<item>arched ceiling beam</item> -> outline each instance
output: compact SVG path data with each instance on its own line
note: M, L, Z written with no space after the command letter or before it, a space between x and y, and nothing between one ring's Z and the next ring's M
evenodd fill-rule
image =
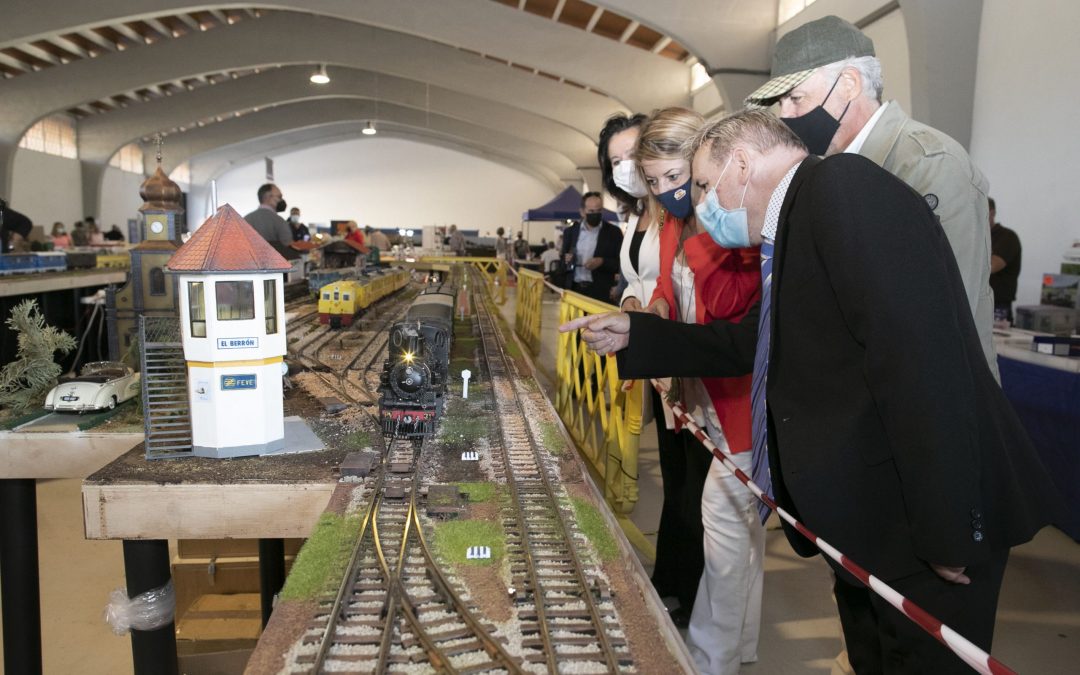
M325 85L316 85L307 81L311 68L306 65L273 69L257 74L141 103L83 119L79 126L79 156L82 161L104 163L123 145L159 131L166 131L202 120L277 104L324 98L366 98L431 112L473 123L561 152L579 167L591 167L596 164L596 142L569 127L511 106L406 79L340 67L330 68L331 82Z
M365 100L329 99L282 105L170 136L169 147L163 166L167 173L191 158L218 148L292 129L350 121L365 122L376 117L375 103ZM517 158L523 162L545 167L564 181L580 180L577 167L564 156L545 148L489 129L450 118L390 104L378 105L376 126L424 130Z
M579 29L487 0L364 0L259 0L259 8L300 11L339 18L497 56L570 79L612 95L634 109L650 109L659 106L685 104L689 99L689 75L684 65L602 37L583 35ZM76 3L65 0L14 0L16 7L0 32L0 46L23 43L59 32L58 21L64 21L63 31L188 11L205 10L206 6L192 6L189 0L142 0L133 13L131 0L98 0ZM225 3L214 7L242 7L236 3Z
M282 62L322 62L356 67L438 85L453 90L514 105L560 121L595 137L606 116L622 107L611 99L536 76L454 48L415 37L336 19L292 13L274 13L260 19L131 50L111 53L7 80L2 84L6 115L0 123L0 141L15 141L34 121L48 114L116 93L213 72L264 66Z
M257 161L266 156L274 156L343 141L366 138L359 133L366 123L352 121L313 126L291 130L238 143L197 156L189 160L192 186L205 185L236 167ZM426 130L380 126L378 138L399 138L444 148L488 160L538 179L556 193L565 188L565 183L549 170L492 150L479 147L457 139L452 139Z

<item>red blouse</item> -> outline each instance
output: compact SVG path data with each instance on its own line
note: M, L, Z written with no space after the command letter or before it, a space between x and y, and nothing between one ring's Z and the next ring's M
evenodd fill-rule
M727 249L716 244L708 233L702 232L687 239L683 244L687 266L694 272L696 320L700 325L716 320L739 320L759 300L761 287L759 247ZM721 378L701 378L710 397L731 452L739 453L751 450L751 374L739 377ZM660 272L652 300L663 298L668 303L670 320L679 320L672 282L672 271L684 223L670 214L666 214L660 237Z

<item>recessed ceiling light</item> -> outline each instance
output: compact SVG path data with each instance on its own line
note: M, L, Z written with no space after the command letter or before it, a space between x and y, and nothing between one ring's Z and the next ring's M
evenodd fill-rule
M319 67L309 78L311 82L320 85L329 83L330 79L327 73L325 65L320 65Z
M361 131L362 134L367 135L376 135L377 131L372 122L368 121L365 127Z

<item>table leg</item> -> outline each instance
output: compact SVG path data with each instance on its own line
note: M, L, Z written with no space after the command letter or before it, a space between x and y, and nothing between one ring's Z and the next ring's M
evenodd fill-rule
M284 584L285 572L284 539L259 539L259 561L262 622L263 628L267 624L272 613L274 598L280 591Z
M0 484L0 513L4 514L0 522L0 596L2 600L4 672L38 675L42 672L42 659L37 524L36 511L36 481L32 479L1 479Z
M163 587L171 577L168 543L166 540L124 540L123 548L128 597L134 597L144 592ZM177 675L178 671L175 620L156 630L144 631L132 629L131 635L134 675Z

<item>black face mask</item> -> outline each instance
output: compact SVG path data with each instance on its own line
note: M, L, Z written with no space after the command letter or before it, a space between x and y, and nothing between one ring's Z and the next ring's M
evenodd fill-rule
M585 214L585 220L589 226L594 227L602 223L602 213L598 212L592 212Z
M287 207L285 200L280 199L277 203L275 207L275 211L279 213L285 211Z
M839 80L839 74L822 103L809 112L799 117L781 119L804 143L811 154L816 155L824 155L827 151L832 140L840 126L840 123L850 106L850 101L845 108L839 119L833 118L823 107Z

